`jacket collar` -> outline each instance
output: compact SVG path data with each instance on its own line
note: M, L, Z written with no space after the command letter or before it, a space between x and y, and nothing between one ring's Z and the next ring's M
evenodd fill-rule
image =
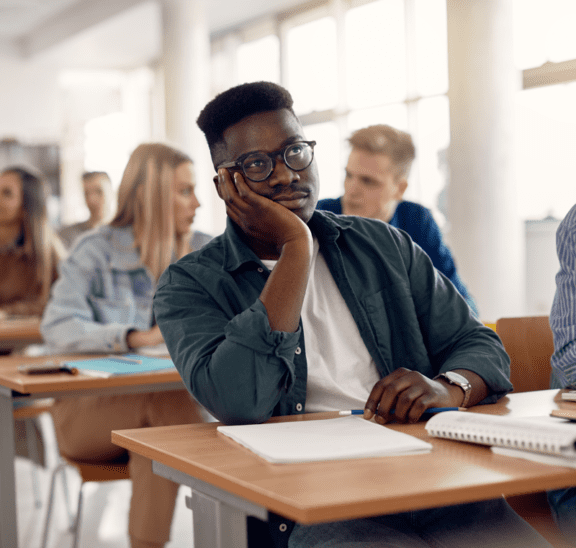
M222 236L223 254L223 268L227 271L235 271L245 264L254 263L263 267L264 265L248 245L244 242L241 229L229 218L226 219L226 230ZM319 239L320 248L336 240L342 231L348 228L352 225L352 220L344 216L339 216L329 212L316 210L308 224L313 234Z

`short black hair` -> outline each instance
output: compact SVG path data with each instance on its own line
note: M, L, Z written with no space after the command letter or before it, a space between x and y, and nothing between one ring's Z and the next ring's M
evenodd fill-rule
M262 112L287 109L293 113L293 100L289 92L281 86L272 82L261 81L242 84L229 89L219 94L204 107L197 119L197 124L204 133L212 155L216 145L223 140L223 134L226 129L248 116Z

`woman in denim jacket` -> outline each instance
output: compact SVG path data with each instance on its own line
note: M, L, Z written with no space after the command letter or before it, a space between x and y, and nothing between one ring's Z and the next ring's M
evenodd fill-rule
M43 316L41 332L52 352L124 352L164 342L153 316L152 301L158 278L167 266L190 251L198 249L211 239L208 235L190 230L199 203L196 196L192 161L186 154L162 144L142 144L133 152L125 169L118 193L118 211L111 223L88 232L77 241L68 259L61 264L59 277ZM197 422L202 420L196 403L184 390L164 393L68 398L56 402L53 415L60 451L75 459L99 461L117 459L124 450L110 443L110 430ZM178 485L153 474L149 460L130 453L129 467L133 484L129 523L129 534L132 548L163 547L168 540Z

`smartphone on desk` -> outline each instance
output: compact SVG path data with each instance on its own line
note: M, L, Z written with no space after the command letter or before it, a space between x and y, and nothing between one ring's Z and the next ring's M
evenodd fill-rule
M27 364L18 366L18 371L23 374L33 375L38 374L68 373L74 375L78 373L78 370L76 368L72 368L64 364L60 364L52 362L48 362L40 364Z

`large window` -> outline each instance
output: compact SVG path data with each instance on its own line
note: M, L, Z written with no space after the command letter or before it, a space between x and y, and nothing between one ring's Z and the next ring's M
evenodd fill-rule
M524 90L518 94L517 107L517 131L516 168L520 217L524 219L541 219L547 217L563 218L570 208L576 201L576 185L574 181L576 170L576 117L573 112L576 101L576 41L574 37L574 26L576 22L576 3L572 0L514 0L514 19L515 57L518 68L523 70Z
M337 197L343 192L343 173L349 150L345 141L352 131L373 124L385 123L410 132L415 140L417 156L406 197L433 209L440 222L443 218L438 206L446 176L445 151L449 143L447 85L446 0L329 0L294 14L282 14L215 38L212 44L213 92L217 93L235 84L262 79L276 81L286 86L294 97L296 111L304 125L307 138L317 140L316 154L321 180L320 197Z

